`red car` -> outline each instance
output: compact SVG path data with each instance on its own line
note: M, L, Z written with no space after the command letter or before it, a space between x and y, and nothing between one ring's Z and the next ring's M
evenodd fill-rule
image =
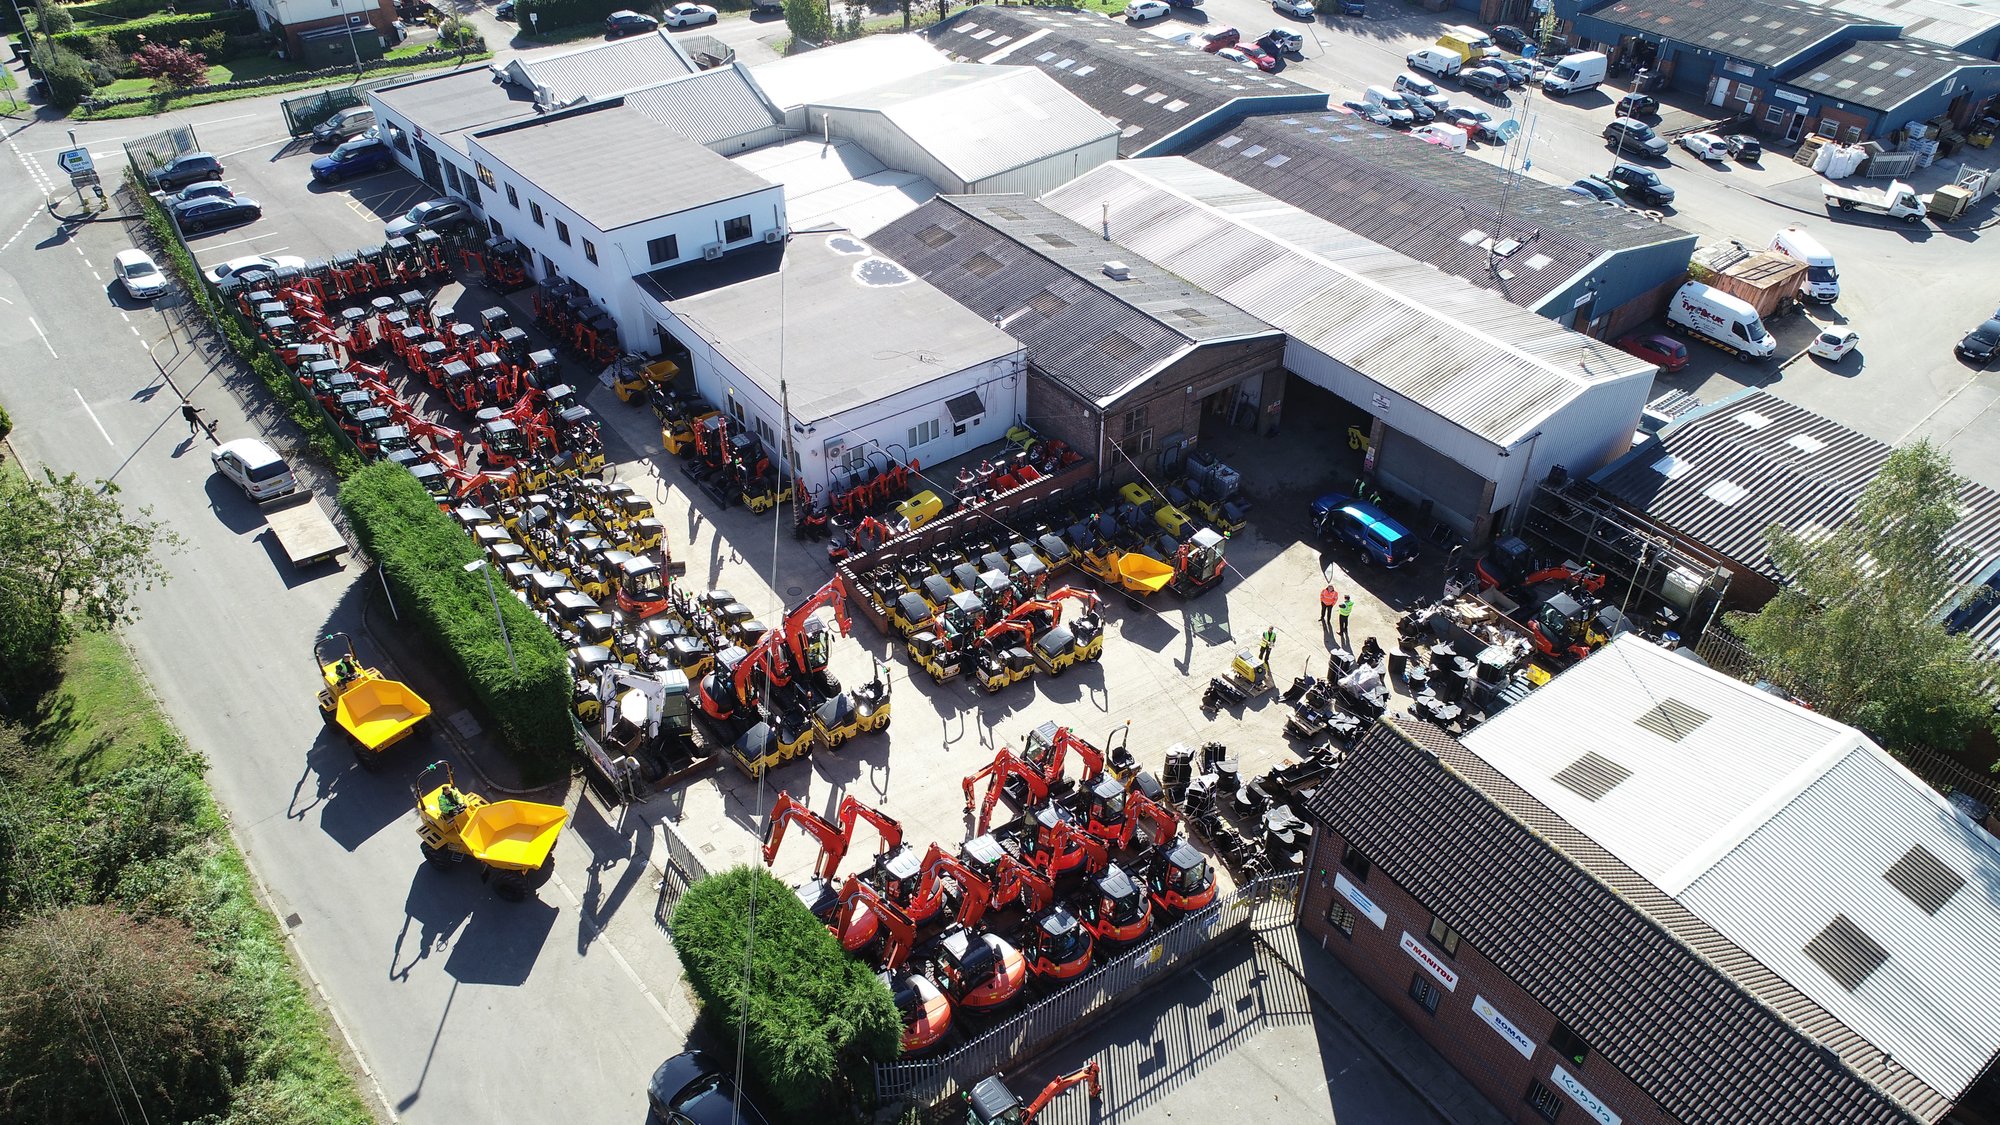
M1239 43L1241 36L1237 28L1225 26L1202 34L1206 42L1202 50L1212 53L1224 48L1235 46Z
M1657 365L1665 372L1676 372L1685 368L1689 361L1688 351L1684 343L1668 335L1655 333L1640 335L1628 335L1616 341L1617 347Z
M1266 72L1275 72L1280 66L1279 59L1268 51L1254 44L1238 42L1236 49L1257 65L1260 70Z

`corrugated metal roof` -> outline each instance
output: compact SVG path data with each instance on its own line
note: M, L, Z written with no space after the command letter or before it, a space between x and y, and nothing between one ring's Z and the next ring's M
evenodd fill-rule
M475 134L472 142L602 231L609 232L630 224L753 193L771 184L617 100Z
M516 58L508 66L526 74L529 80L547 91L548 104L559 108L580 99L602 99L697 71L695 64L663 28L649 34L623 38L553 55Z
M1291 108L1299 108L1301 98L1320 108L1326 104L1327 93L1163 38L1097 13L979 5L936 25L927 33L940 49L973 62L1038 68L1121 129L1120 155L1132 156L1226 108L1282 97Z
M1255 189L1530 308L1573 284L1580 273L1601 268L1600 258L1617 251L1683 240L1691 251L1696 236L1672 226L1586 200L1564 190L1478 160L1464 160L1404 134L1378 128L1345 113L1250 117L1188 155ZM1523 249L1489 271L1486 240L1515 240Z
M1828 769L1760 821L1747 836L1677 896L1688 907L1937 1089L1957 1094L1978 1078L2000 1045L2000 980L1984 969L2000 962L2000 843L1858 733ZM1804 948L1837 916L1843 917L1888 955L1850 991L1807 954ZM1963 881L1932 913L1885 877L1916 846L1942 865L1945 887Z
M1961 3L1950 0L1804 0L1840 12L1873 22L1901 25L1903 39L1921 41L1957 49L2000 25L2000 6L1976 0Z
M1042 197L1051 208L1077 222L1096 224L1106 203L1113 238L1229 303L1289 333L1295 344L1315 348L1385 388L1496 445L1511 445L1596 383L1651 376L1653 366L1260 193L1182 157L1118 162L1096 170Z
M1844 1125L1937 1121L1951 1106L1945 1098L1554 813L1447 734L1415 720L1392 718L1378 723L1313 797L1308 813L1350 841L1388 877L1438 914L1492 965L1526 990L1657 1102L1668 1117L1685 1122L1840 1122Z
M1893 32L1896 23L1875 24L1798 0L1621 0L1591 12L1593 17L1659 40L1667 40L1774 69L1810 54L1852 27L1878 26Z
M711 145L783 125L783 114L765 99L764 94L741 65L733 64L688 75L629 94L623 99L626 106L700 144Z
M1859 41L1825 59L1800 68L1782 84L1882 111L1889 111L1966 68L2000 68L2000 63L1934 45L1892 41Z
M1838 527L1850 516L1861 493L1893 451L1890 446L1766 392L1752 391L1684 416L1652 441L1596 473L1591 481L1626 505L1682 536L1773 580L1780 577L1769 555L1766 532L1776 525L1798 532ZM1985 582L2000 564L2000 492L1967 481L1957 493L1964 517L1947 541L1968 555L1954 577L1963 582ZM2000 598L1970 610L1960 626L1987 652L2000 656Z
M766 180L784 185L788 221L793 229L844 228L864 237L938 195L936 187L926 177L888 167L856 142L836 138L830 145L810 137L745 152L732 161Z
M1025 344L1034 367L1103 409L1202 343L1263 338L1282 342L1281 332L1147 260L1021 195L941 197L875 234L872 241L882 251ZM1127 266L1124 280L1107 277L1102 267L1114 258Z
M1844 753L1859 736L1850 728L1756 690L1728 676L1627 634L1460 740L1542 803L1669 894L1676 893L1743 832L1740 819L1797 776L1824 769L1829 756ZM1599 800L1582 795L1555 779L1587 753L1598 753L1630 773ZM1702 721L1665 728L1681 737L1667 737L1641 722L1666 700L1692 707Z
M832 100L949 65L948 59L920 35L891 34L870 36L801 53L751 68L753 76L774 104L786 111L816 101Z
M842 98L812 100L809 111L822 107L880 112L911 141L968 184L1117 136L1118 129L1038 70L955 64Z

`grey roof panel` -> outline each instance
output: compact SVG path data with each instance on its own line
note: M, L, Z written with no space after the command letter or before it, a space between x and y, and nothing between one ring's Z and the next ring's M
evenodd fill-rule
M2000 63L1931 45L1894 41L1858 41L1829 58L1797 68L1782 84L1882 111L1888 111L1966 68L2000 69Z
M480 67L423 77L369 91L369 96L423 130L425 134L448 143L462 155L465 151L464 134L535 117L536 107L532 93L501 80L490 67Z
M552 55L517 58L511 65L524 71L533 82L548 90L552 106L561 107L581 98L603 98L696 72L696 67L663 27L650 34L623 38Z
M1762 67L1779 69L1811 53L1852 28L1880 28L1882 34L1893 34L1897 24L1876 22L1866 17L1845 15L1802 0L1621 0L1591 12L1593 17L1656 39L1669 40L1719 55L1740 59Z
M702 71L625 95L624 105L703 145L711 145L783 126L783 114L772 105L746 70L738 64Z

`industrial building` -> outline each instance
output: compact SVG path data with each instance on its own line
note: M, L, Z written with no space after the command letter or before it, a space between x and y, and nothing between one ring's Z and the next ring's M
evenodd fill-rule
M1582 475L1626 451L1652 384L1653 365L1250 188L1182 157L1112 163L1043 196L1041 202L1079 225L1103 225L1114 241L1288 335L1284 366L1296 379L1333 393L1355 419L1347 440L1366 448L1365 468L1381 489L1408 498L1424 515L1476 543L1513 524L1517 506L1556 465ZM1276 414L1281 402L1264 399L1260 408Z
M886 254L1025 346L1030 373L1025 418L1040 434L1061 439L1097 464L1100 484L1118 483L1181 460L1208 428L1235 425L1266 433L1276 431L1284 382L1285 334L1130 250L1026 197L1010 196L941 196L878 232L871 241Z
M1300 899L1299 922L1513 1121L1914 1123L1991 1121L1999 1104L2000 986L1979 969L2000 956L2000 843L1861 734L1628 633L1459 740L1415 719L1387 718L1370 731L1308 803L1315 833Z

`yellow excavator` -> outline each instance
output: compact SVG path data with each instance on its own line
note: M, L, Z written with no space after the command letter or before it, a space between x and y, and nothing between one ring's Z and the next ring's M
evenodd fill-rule
M323 722L346 731L353 741L355 755L364 769L379 769L383 755L392 745L422 730L433 711L429 703L406 684L385 678L379 670L361 664L351 639L344 632L324 635L315 643L314 656L322 674L322 686L318 694L318 706Z
M519 902L547 881L553 872L552 850L569 814L560 806L515 800L489 802L479 795L457 788L450 764L439 760L424 769L411 785L421 819L417 830L425 860L443 867L471 858L482 866L482 880L492 881L499 897ZM427 789L436 772L442 770L442 782Z

